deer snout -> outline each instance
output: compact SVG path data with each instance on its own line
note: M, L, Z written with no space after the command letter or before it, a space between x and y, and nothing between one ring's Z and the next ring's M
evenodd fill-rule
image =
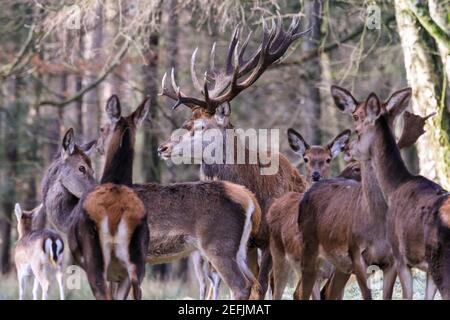
M315 182L319 181L321 177L320 173L316 171L314 171L311 176L312 180Z
M158 147L157 151L159 156L163 158L166 158L168 153L169 151L170 153L169 146L166 144L162 144Z

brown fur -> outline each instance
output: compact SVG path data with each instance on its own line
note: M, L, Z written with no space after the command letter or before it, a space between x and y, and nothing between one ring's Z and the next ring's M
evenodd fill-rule
M247 212L249 205L249 201L252 201L254 206L254 211L252 214L252 230L251 235L254 236L258 235L261 219L261 209L257 200L253 193L243 186L224 181L225 192L230 199L237 203L241 205L245 210L244 212Z
M96 187L87 197L83 205L84 208L91 219L95 221L98 226L106 216L108 219L110 232L114 235L116 233L118 225L121 219L126 219L128 226L128 230L131 234L145 215L145 209L142 202L131 188L121 185L115 185L111 183L107 183Z
M440 217L443 222L446 226L450 228L450 198L448 198L441 207L439 211L440 213Z

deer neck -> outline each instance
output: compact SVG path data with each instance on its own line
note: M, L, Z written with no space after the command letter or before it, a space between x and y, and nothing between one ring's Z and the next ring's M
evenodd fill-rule
M361 161L361 183L364 200L368 209L367 213L370 216L371 220L375 220L381 223L376 225L382 225L385 221L386 213L387 209L387 205L383 195L382 191L378 182L374 168L371 161Z
M412 177L401 157L400 152L393 134L385 117L383 116L376 121L376 127L375 140L371 147L372 161L372 165L380 187L386 201L389 201L389 196L401 185Z
M251 170L258 166L258 156L257 152L249 149L244 145L238 137L234 136L232 145L230 144L224 134L224 149L222 163L206 163L204 160L201 165L201 174L208 179L215 179L217 178L222 180L237 181L242 176L240 172ZM240 159L243 153L245 162L241 163ZM256 163L255 163L249 159L257 159ZM233 156L230 158L230 153Z
M69 192L59 181L56 181L48 190L44 196L44 200L46 211L52 223L61 231L67 233L75 217L73 213L75 208L78 204L80 200Z
M134 138L132 135L131 129L127 127L121 134L118 140L111 144L108 148L106 155L105 166L101 180L101 184L110 182L111 183L120 184L130 186L132 185L134 150Z
M22 223L21 222L18 226L18 240L19 240L28 235L32 230L31 226L27 226Z

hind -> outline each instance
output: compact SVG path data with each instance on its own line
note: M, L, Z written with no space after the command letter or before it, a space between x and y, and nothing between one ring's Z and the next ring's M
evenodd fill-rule
M139 241L148 238L135 237L136 233L141 233L143 224L146 226L145 211L144 205L132 189L126 186L107 183L96 188L93 192L88 195L84 204L84 208L87 214L94 222L98 226L100 245L103 257L104 265L103 274L104 278L111 282L122 282L125 275L128 276L133 288L133 294L135 299L141 299L141 290L140 285L143 279L145 268L145 263L146 245L140 245ZM136 245L131 245L133 241L138 241Z

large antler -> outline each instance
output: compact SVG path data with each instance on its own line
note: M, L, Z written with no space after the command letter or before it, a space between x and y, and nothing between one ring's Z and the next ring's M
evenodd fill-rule
M193 52L191 60L191 72L192 82L194 86L201 94L203 98L197 98L188 96L181 92L180 88L175 81L173 68L171 74L171 87L166 84L167 79L165 74L162 81L162 91L160 94L176 100L173 110L182 103L191 108L198 107L204 108L213 114L218 106L226 102L229 102L241 92L253 84L269 66L277 61L285 54L291 43L305 34L310 31L310 28L303 32L299 32L299 17L294 17L287 31L283 31L282 18L279 16L276 21L272 18L272 25L269 30L263 18L262 23L263 30L262 35L262 42L256 51L245 61L244 56L251 34L251 32L239 49L239 41L240 29L238 25L234 31L229 45L224 68L220 69L216 68L215 63L215 43L211 51L209 69L204 73L203 84L198 78L195 69L195 65L196 55L198 48Z
M401 136L397 144L400 149L409 147L415 144L415 143L421 135L425 133L424 127L425 121L431 117L433 117L436 113L434 112L424 117L405 111L403 115L404 122L403 129Z

